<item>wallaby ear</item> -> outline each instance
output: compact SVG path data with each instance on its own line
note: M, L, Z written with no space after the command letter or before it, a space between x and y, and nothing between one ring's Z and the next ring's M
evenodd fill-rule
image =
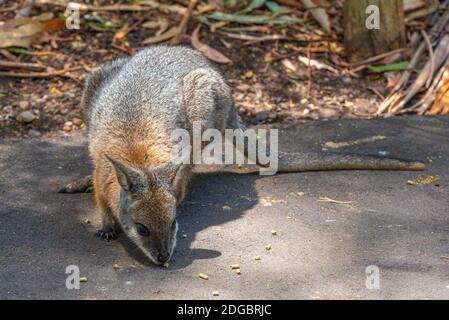
M182 164L173 164L170 162L168 163L154 168L150 171L154 176L157 172L157 175L163 177L172 184L180 168L182 167Z
M135 169L123 163L113 159L110 156L106 155L106 157L112 164L114 168L116 173L117 179L120 185L124 190L135 194L149 186L145 175L142 171Z

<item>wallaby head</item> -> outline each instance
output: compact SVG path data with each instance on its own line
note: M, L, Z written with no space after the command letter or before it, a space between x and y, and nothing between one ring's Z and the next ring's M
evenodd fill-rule
M120 193L120 200L118 208L116 212L116 218L122 229L127 235L142 251L150 260L157 264L163 264L170 259L176 244L176 236L178 227L176 219L176 206L177 202L175 190L172 184L172 176L176 175L177 168L170 164L154 168L136 168L108 157L114 167L118 182L121 188Z

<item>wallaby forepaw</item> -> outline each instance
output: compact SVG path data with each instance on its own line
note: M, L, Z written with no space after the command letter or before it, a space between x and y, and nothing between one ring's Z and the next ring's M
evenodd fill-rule
M111 231L98 230L96 234L94 235L100 238L100 240L105 240L109 242L109 241L117 239L117 235L114 231L110 230Z

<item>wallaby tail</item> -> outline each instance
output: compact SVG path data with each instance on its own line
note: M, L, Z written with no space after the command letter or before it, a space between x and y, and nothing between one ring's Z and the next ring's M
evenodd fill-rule
M315 171L338 170L402 170L413 171L424 170L425 166L424 163L411 161L374 156L351 154L325 153L293 153L279 152L278 156L278 172L292 172Z

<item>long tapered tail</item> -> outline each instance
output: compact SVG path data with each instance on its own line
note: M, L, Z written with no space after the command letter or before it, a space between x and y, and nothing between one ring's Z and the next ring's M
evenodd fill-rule
M292 172L315 171L338 170L402 170L413 171L424 170L425 166L424 163L413 161L404 160L373 156L353 154L323 153L293 153L279 152L278 163L278 172Z

